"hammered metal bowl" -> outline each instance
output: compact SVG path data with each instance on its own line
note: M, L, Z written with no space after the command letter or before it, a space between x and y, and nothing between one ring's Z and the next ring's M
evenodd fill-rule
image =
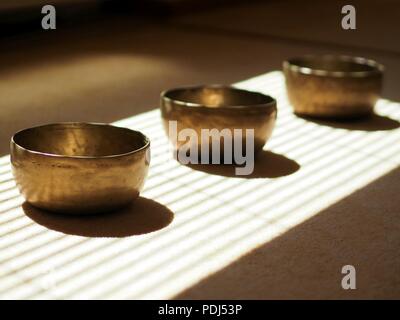
M285 76L288 96L296 114L310 116L325 118L352 118L361 117L372 113L375 104L381 95L383 72L383 66L372 60L357 57L326 55L320 56L306 56L299 58L289 59L283 63L283 68Z
M139 132L128 129L105 124L83 123L56 123L30 128L18 132L11 138L11 160L13 172L18 188L27 201L35 207L56 212L85 214L110 211L121 208L129 204L138 197L147 175L149 164L150 143L148 138Z
M211 130L216 129L221 132L224 129L228 129L232 132L236 129L241 129L243 133L248 129L254 129L254 147L255 153L259 152L263 147L271 135L276 121L277 113L276 100L269 96L260 93L243 90L229 86L219 85L208 85L204 86L198 86L178 88L165 91L161 93L161 111L164 127L171 141L176 149L186 142L171 138L171 133L169 129L169 125L170 121L176 121L177 125L177 133L188 128L194 130L199 138L201 135L201 130L206 129ZM221 139L221 148L224 147ZM198 147L201 148L201 141Z

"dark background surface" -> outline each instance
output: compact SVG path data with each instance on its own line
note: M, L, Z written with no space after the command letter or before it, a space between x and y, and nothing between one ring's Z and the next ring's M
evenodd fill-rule
M386 66L384 98L400 101L398 86L400 70L399 24L397 14L400 10L400 3L394 0L372 1L353 1L357 11L357 30L344 31L341 27L341 7L345 1L272 1L145 1L130 2L125 1L89 2L57 6L57 30L42 31L40 7L35 6L12 10L1 10L0 90L0 154L7 154L9 137L17 130L44 122L67 121L89 121L110 122L158 107L159 94L162 90L181 85L205 83L232 83L274 70L280 70L282 61L289 57L311 53L344 53L376 59Z

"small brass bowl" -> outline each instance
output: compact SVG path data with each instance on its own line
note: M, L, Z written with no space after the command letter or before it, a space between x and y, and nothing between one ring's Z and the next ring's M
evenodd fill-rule
M254 147L255 153L261 150L271 135L276 121L277 113L276 100L269 96L259 93L238 89L230 86L218 85L211 85L207 86L198 86L178 88L165 91L161 93L161 110L164 127L171 141L177 150L186 142L172 139L169 130L169 125L170 121L176 121L177 125L177 132L187 128L192 129L196 132L197 136L201 138L201 130L206 129L210 130L215 129L220 130L229 129L231 133L235 129L241 129L244 135L246 129L254 129ZM201 150L201 140L198 146ZM222 146L222 139L220 141Z
M143 186L149 168L150 144L149 139L141 133L125 128L111 126L106 124L84 123L59 123L34 127L17 132L11 139L11 160L13 172L18 188L27 201L35 207L57 212L86 214L110 211L124 207L138 197Z
M383 70L383 66L374 61L356 57L325 55L320 56L306 56L288 60L283 63L283 68L285 76L288 96L296 114L326 118L353 118L368 115L372 113L376 101L380 98L382 86Z

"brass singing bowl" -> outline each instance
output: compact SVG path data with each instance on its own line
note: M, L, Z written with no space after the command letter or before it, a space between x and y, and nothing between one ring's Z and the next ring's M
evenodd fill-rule
M375 104L381 95L383 72L385 67L375 61L357 57L326 55L320 56L306 56L288 60L283 63L283 68L285 76L287 92L289 100L293 107L295 114L325 118L352 118L365 116L372 113Z
M161 111L164 127L171 141L177 150L186 142L175 138L169 129L170 121L176 121L177 125L177 133L184 129L193 129L196 133L197 137L201 137L201 130L206 129L211 130L216 128L220 132L224 129L229 129L233 137L234 129L241 129L244 135L246 129L254 129L254 147L255 153L261 150L271 135L276 121L277 113L276 100L269 96L259 93L235 88L230 86L218 85L212 85L208 86L199 86L178 88L165 91L161 93ZM221 148L223 151L223 139L221 139ZM198 145L201 150L201 140ZM209 145L213 142L208 141Z
M150 143L148 138L139 132L128 129L105 124L85 123L59 123L34 127L17 132L11 139L11 160L13 172L17 185L21 193L29 203L36 207L56 212L81 214L105 212L121 208L131 203L139 194L142 189L148 171L150 156Z

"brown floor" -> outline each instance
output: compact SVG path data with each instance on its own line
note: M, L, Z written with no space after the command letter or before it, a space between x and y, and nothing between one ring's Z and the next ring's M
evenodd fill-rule
M177 296L176 299L291 299L295 298L308 299L350 299L354 298L369 299L400 299L400 262L398 258L400 221L399 201L381 201L385 199L395 199L399 190L387 186L398 186L400 178L400 169L397 169L369 185L321 212L314 217L274 240L256 249L239 260ZM343 276L339 271L351 261L357 272L356 290L343 290L340 285Z
M0 54L0 155L8 154L9 137L17 130L42 123L61 121L83 121L110 122L156 108L160 91L174 86L204 83L232 83L280 68L282 60L289 57L309 53L340 53L364 56L378 60L386 66L384 97L396 101L400 101L400 92L398 88L400 70L399 23L395 13L400 11L400 3L394 0L376 1L353 1L357 9L358 29L354 31L343 31L340 27L340 1L271 1L216 10L208 13L196 13L167 21L149 24L122 19L49 32L2 40ZM400 204L397 199L400 177L397 170L325 210L315 217L260 248L178 296L178 298L359 298L400 298L399 258ZM350 259L356 262L359 271L358 286L368 283L368 290L344 291L337 285L340 275L336 269ZM374 245L374 239L384 237L389 248L384 249Z

